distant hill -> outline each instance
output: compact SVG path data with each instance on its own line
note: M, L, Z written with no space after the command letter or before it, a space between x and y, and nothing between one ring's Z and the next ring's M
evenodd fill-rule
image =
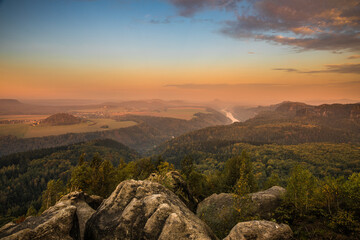
M345 118L352 119L358 119L360 114L360 103L350 104L324 104L317 106L309 105L304 103L298 102L294 102L287 101L274 105L253 107L251 108L240 106L233 106L233 116L241 121L245 121L267 112L276 112L285 114L289 117L297 117L310 118L319 117L333 119Z
M33 115L40 114L52 114L58 112L66 111L69 108L59 106L53 107L55 106L44 106L31 104L27 104L15 99L0 99L0 115L28 115L35 114Z
M14 99L0 99L0 105L6 105L4 104L13 105L17 105L21 104L18 100Z
M156 149L155 153L160 154L169 149L176 147L196 145L200 142L228 142L232 143L239 142L246 142L254 144L274 144L272 143L286 145L319 142L342 143L360 143L360 104L340 104L312 106L301 103L285 102L280 104L273 110L264 111L260 113L253 118L241 123L234 123L230 125L210 127L194 131L173 139L163 144Z
M70 125L77 124L82 122L82 119L74 116L70 114L66 113L59 113L52 115L45 119L41 121L41 124L44 125L49 125L53 126L62 125Z
M70 133L62 135L23 139L12 136L6 136L0 137L0 156L4 156L13 153L49 147L55 147L98 139L112 139L122 143L132 148L141 153L143 153L151 149L165 141L178 136L187 132L192 131L210 126L228 124L230 120L220 113L211 109L207 109L207 113L197 113L193 119L189 120L177 119L173 118L157 117L130 115L118 117L118 120L129 121L134 121L140 123L135 126L113 130L93 132L83 133Z

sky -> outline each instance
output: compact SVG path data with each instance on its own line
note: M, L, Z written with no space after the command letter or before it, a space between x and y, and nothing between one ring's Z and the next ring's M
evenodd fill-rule
M245 104L263 104L280 102L285 100L311 102L360 101L360 2L355 0L147 0L0 0L0 98L35 99L101 99L105 100L160 99L179 99L195 101L210 101L214 99Z

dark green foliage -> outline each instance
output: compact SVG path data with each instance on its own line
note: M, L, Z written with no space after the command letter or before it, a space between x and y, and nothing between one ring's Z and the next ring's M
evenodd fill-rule
M30 205L30 206L27 211L26 216L36 216L37 215L37 211L33 205Z
M129 162L137 158L137 153L123 145L112 140L98 140L94 141L57 148L39 150L15 154L0 158L0 216L12 216L16 217L25 214L32 203L35 204L37 210L39 210L41 202L41 194L47 187L48 182L53 179L60 179L65 183L69 180L71 175L70 171L72 167L86 161L90 161L97 151L102 158L109 160L116 167L119 163L120 159ZM81 175L82 173L79 169L78 175ZM86 181L81 186L87 185Z
M223 187L226 192L229 192L234 190L235 185L243 184L246 189L243 194L254 192L257 188L255 180L253 173L252 163L249 157L244 150L241 155L233 157L226 162L221 178L223 179Z
M182 174L184 174L187 180L189 177L189 176L194 169L194 164L193 160L190 156L186 156L181 162L181 170Z
M293 230L297 239L357 239L360 233L360 227L359 202L356 196L359 195L359 173L354 174L347 179L343 177L333 178L335 177L327 177L323 179L318 179L302 166L297 166L292 169L290 177L287 184L287 191L282 205L277 211L275 218L279 221L289 223Z
M302 216L308 213L311 209L315 207L315 202L313 198L315 197L316 181L314 177L309 170L305 169L299 165L292 169L290 177L287 184L285 199L285 202L292 204L292 207L297 215Z
M245 150L249 154L253 167L255 177L260 187L264 186L266 180L273 174L277 174L278 178L278 184L285 187L285 179L289 176L291 168L300 163L316 177L323 178L328 175L336 177L339 176L349 176L354 172L360 172L360 146L357 144L349 144L343 143L339 144L323 143L310 143L295 145L280 145L274 144L254 145L246 143L236 143L228 142L215 149L213 141L205 142L188 143L186 142L173 146L165 151L166 160L177 166L176 163L180 163L184 156L184 152L193 159L196 167L201 172L207 174L213 174L214 170L222 170L225 166L226 160L239 155Z
M70 188L70 191L79 190L87 192L87 193L101 196L105 198L109 196L114 189L117 183L118 183L116 170L112 164L109 160L103 160L99 154L95 154L93 158L90 162L83 162L77 166L72 170L71 177L69 184Z
M40 210L40 212L41 212L52 206L67 192L66 189L65 185L64 185L62 180L51 180L47 183L47 187L46 189L42 194L42 206ZM29 210L31 208L30 206Z

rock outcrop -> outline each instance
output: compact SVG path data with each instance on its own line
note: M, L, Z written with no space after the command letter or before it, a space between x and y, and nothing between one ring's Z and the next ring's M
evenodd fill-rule
M89 220L86 225L85 238L90 240L105 239L121 239L125 240L129 239L164 239L169 240L174 239L217 239L208 226L192 213L178 197L174 193L157 183L149 181L141 181L129 180L120 183L110 197L103 202L94 215Z
M197 216L205 222L214 232L216 234L223 237L234 227L239 220L239 215L236 209L235 194L225 193L214 194L200 202L197 208ZM246 212L244 217L256 217L262 219L270 219L272 214L281 203L281 197L286 191L283 187L275 186L267 190L249 194L248 197L249 202L244 205L247 207Z
M41 239L58 240L62 239L67 240L80 239L79 229L76 223L76 206L69 206L63 203L59 203L45 211L40 217L29 217L23 222L10 228L9 228L2 232L0 232L0 238L6 240L24 240Z
M288 225L284 224L279 224L269 221L250 221L246 222L240 222L233 228L229 234L224 240L281 240L285 240L292 239L293 233L291 229Z
M280 206L282 198L286 191L283 187L278 186L274 186L266 190L250 194L249 195L251 198L254 209L253 215L257 215L259 217L263 219L270 219L271 216L275 209Z
M191 193L188 187L186 182L178 171L170 171L164 176L163 177L155 173L152 173L147 180L160 183L168 188L178 196L185 204L191 211L195 212L198 201Z
M56 240L65 239L83 239L85 225L87 221L95 211L96 207L100 205L102 198L95 196L89 196L82 192L72 192L61 198L56 204L45 211L41 216L29 217L23 222L19 224L6 224L0 231L0 238L3 239L13 240L42 239Z
M235 208L234 201L234 195L229 193L222 193L220 194L214 194L200 202L197 208L196 215L206 223L213 231L218 237L225 237L228 232L232 229L238 221L238 213Z
M159 183L148 181L127 180L119 184L109 198L103 201L101 197L88 195L82 192L72 192L61 198L56 204L45 211L41 216L29 217L20 224L8 223L0 229L0 238L7 240L39 240L43 239L52 240L95 240L118 239L127 240L146 239L173 240L182 239L207 240L218 239L212 230L228 234L226 240L250 239L265 240L283 240L292 238L292 232L289 226L267 221L256 221L242 222L233 227L238 221L234 207L234 198L232 194L214 194L199 204L198 215L209 223L210 227L187 208L183 201L171 191ZM276 207L275 201L279 200L284 190L279 187L274 187L265 191L248 195L256 208L269 208ZM181 180L175 171L165 177L172 179L168 187L176 189L181 185ZM230 228L225 231L221 227Z

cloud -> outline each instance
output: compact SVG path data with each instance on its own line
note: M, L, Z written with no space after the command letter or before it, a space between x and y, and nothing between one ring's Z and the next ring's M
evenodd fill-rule
M272 70L275 70L279 71L292 72L300 72L296 69L292 68L276 68Z
M260 88L265 87L265 88L269 87L273 87L286 86L285 84L276 84L258 83L246 83L242 84L176 84L166 85L163 87L171 87L185 89L211 89L215 90L225 88L232 88L255 87Z
M360 57L360 55L351 55L353 56L349 56L348 59L359 59Z
M315 1L303 0L294 0L290 1L280 0L258 0L252 1L252 14L238 14L236 21L228 21L221 30L222 33L233 38L242 39L251 38L257 40L261 40L283 45L291 46L303 50L325 50L336 51L343 50L360 51L360 15L356 15L352 9L360 8L360 5L357 0L319 0Z
M360 2L356 0L254 0L167 0L178 8L181 15L186 16L193 16L196 12L208 9L226 9L234 12L234 19L226 22L220 30L221 33L227 36L238 39L254 39L292 47L302 50L321 50L338 51L343 50L360 51Z
M177 7L181 16L190 17L191 17L197 12L207 9L213 9L217 8L230 10L236 8L236 4L237 2L241 2L243 0L169 0L167 1L171 3Z
M332 73L351 74L360 74L360 64L328 64L330 65L325 65L325 68L327 69L318 70L304 71L296 69L290 68L276 68L272 70L289 72L302 73L306 73L310 74L319 73Z
M150 19L148 22L148 23L155 24L170 24L171 22L170 18L159 19L153 18L154 19Z

